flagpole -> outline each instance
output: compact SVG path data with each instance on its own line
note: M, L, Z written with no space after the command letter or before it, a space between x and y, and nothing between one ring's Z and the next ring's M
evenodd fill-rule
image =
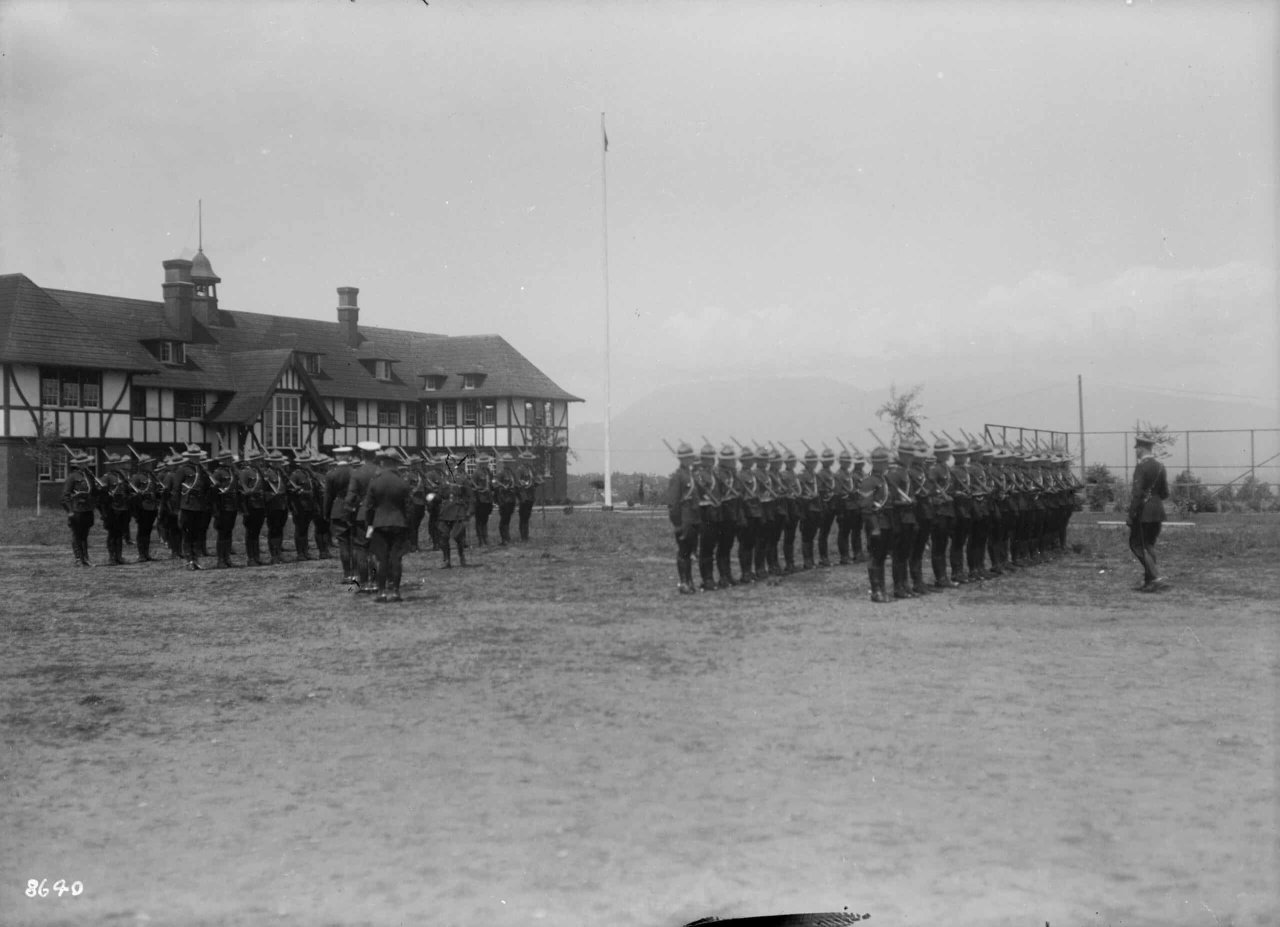
M603 511L612 511L613 507L610 429L611 403L610 337L609 285L608 276L608 232L607 209L607 181L606 168L608 144L607 132L605 126L605 113L601 112L602 145L602 215L603 249L604 313L605 328L604 349L605 371L604 461Z

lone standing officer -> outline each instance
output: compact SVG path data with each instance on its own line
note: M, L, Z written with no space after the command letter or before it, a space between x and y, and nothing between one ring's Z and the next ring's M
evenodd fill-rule
M694 552L698 550L700 514L693 470L696 455L691 445L682 442L675 451L679 460L679 468L671 474L668 485L667 500L669 519L673 527L677 550L678 592L682 594L695 594L692 571L692 560Z
M1158 574L1154 548L1166 515L1164 503L1169 494L1165 467L1154 455L1154 439L1146 435L1138 435L1134 447L1138 459L1132 482L1132 494L1128 510L1127 523L1130 529L1129 545L1131 550L1142 565L1144 570L1143 583L1137 590L1151 593L1163 587L1166 582Z
M77 566L91 566L88 556L88 533L94 522L95 497L99 491L99 484L92 474L93 456L71 450L68 462L69 472L64 482L62 505L68 516L68 525L72 534L72 547Z

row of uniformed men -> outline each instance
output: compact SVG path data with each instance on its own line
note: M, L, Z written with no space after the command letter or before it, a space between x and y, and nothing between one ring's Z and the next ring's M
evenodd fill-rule
M871 472L865 472L867 460L847 450L783 454L771 448L703 447L700 453L684 442L676 450L681 464L668 481L668 509L677 544L678 591L694 593L693 558L698 558L702 590L708 591L796 572L794 553L797 530L801 538L802 570L830 566L828 534L835 525L840 565L862 560L865 535L871 601L880 602L925 594L924 553L929 549L933 589L946 589L1000 575L1043 560L1064 548L1070 513L1079 510L1080 483L1069 468L1069 458L1012 448L995 448L975 441L970 444L905 440L893 452L881 446L870 454ZM738 544L739 576L732 575L731 550ZM885 560L891 561L892 593L885 589Z
M318 558L329 559L331 542L346 551L345 537L334 530L333 521L346 522L345 479L333 476L347 470L355 454L353 448L335 448L335 457L300 451L291 459L278 451L249 450L241 460L227 450L212 456L193 445L160 461L144 453L133 458L107 453L101 478L94 474L95 457L72 450L62 496L72 536L75 563L88 567L88 534L97 511L103 520L109 564L122 564L131 522L136 522L138 561L150 561L153 529L169 549L171 558L184 560L189 569L201 569L199 558L208 556L207 537L210 526L216 531L216 566L231 567L231 538L238 516L243 519L248 565L283 562L285 525L292 518L297 559L312 560L309 536L313 528ZM492 459L483 454L469 488L468 514L476 519L478 542L488 544L488 520L495 503L499 509L501 544L508 544L510 518L518 509L521 539L527 540L535 486L541 482L527 462L534 456L526 451L520 458L503 453L498 476L491 474ZM413 518L410 550L417 550L421 522L426 515L433 549L440 547L436 521L461 468L453 468L445 456L408 458L397 452L396 465L410 483ZM262 556L261 533L266 527L267 557ZM344 577L354 574L344 559Z

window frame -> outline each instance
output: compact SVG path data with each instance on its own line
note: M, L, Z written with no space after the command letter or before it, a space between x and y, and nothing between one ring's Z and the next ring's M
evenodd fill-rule
M378 427L400 427L401 417L401 404L397 402L393 402L379 401L377 405L377 423Z
M302 432L302 395L298 393L276 392L271 399L270 446L294 448L301 446ZM290 404L294 408L287 408Z
M458 403L455 401L446 401L441 403L443 412L443 421L442 423L444 427L457 427L458 423Z

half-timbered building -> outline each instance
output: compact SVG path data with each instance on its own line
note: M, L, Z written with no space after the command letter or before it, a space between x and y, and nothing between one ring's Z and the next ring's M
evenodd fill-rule
M45 288L21 274L0 275L0 507L22 507L57 501L66 472L67 450L162 455L188 444L240 453L247 448L324 451L370 439L414 453L536 452L546 477L540 491L548 501L566 496L568 405L582 400L560 388L500 335L452 336L361 325L356 287L339 287L336 319L306 319L229 310L220 307L217 290L220 281L202 249L193 258L164 261L163 300L151 301Z

